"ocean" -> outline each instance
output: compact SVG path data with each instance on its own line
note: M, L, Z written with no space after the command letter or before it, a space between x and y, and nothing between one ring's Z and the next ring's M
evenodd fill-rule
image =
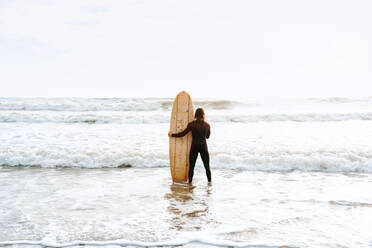
M80 245L116 247L125 246L134 247L173 246L196 247L212 246L231 247L372 247L372 105L372 97L292 98L241 98L227 99L193 98L194 107L204 107L206 120L211 126L211 136L208 141L213 183L209 185L199 156L193 186L172 183L169 167L169 139L167 135L173 98L144 98L0 98L0 246L23 247L76 247Z

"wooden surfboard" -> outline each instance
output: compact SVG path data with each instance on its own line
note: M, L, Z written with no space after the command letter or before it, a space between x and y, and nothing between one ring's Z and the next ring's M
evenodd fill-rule
M183 137L171 137L169 140L169 148L170 168L173 182L188 182L189 160L189 154L192 141L192 135L190 131L188 134ZM194 114L192 102L190 95L184 91L181 91L176 97L173 103L171 118L170 123L170 131L173 133L177 133L183 131L187 126L189 122L193 121L194 117Z

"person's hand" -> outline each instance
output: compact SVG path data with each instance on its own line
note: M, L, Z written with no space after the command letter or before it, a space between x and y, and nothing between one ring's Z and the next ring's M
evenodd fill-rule
M170 130L168 133L169 138L170 137L172 137L172 132Z

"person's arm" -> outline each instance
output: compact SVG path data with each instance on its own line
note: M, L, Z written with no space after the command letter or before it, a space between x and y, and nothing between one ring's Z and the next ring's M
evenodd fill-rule
M209 124L205 125L207 126L206 136L207 140L210 136L210 125Z
M170 135L173 137L182 137L186 135L190 130L191 132L191 127L190 122L187 126L187 127L184 131Z

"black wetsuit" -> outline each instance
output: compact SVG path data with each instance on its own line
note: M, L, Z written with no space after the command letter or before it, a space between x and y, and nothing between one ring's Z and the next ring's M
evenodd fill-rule
M182 137L186 135L190 131L192 131L192 143L190 151L189 160L190 165L189 170L189 183L191 183L193 177L195 164L197 159L198 153L200 153L206 172L207 177L209 182L211 182L211 173L209 165L209 154L206 139L208 139L210 135L210 125L206 122L202 120L194 120L188 124L187 128L183 131L172 135L172 137Z

